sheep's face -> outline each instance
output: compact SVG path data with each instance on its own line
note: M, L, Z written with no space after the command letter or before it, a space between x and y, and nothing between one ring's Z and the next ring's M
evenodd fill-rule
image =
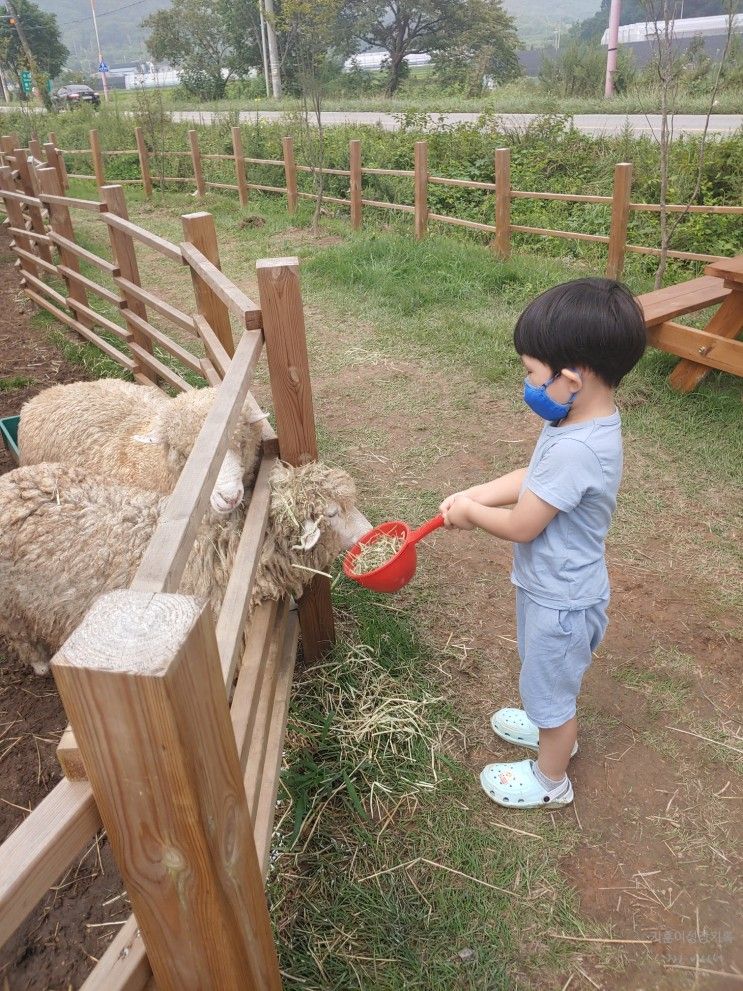
M298 468L279 464L271 475L271 521L275 538L297 554L300 564L305 557L312 560L312 566L326 567L341 550L350 547L361 534L368 531L368 524L355 509L356 492L354 482L345 471L314 462Z
M214 401L215 391L212 387L183 393L173 399L155 422L151 431L145 435L137 435L134 439L140 443L162 444L168 463L177 474L182 470ZM230 446L227 451L210 498L211 507L217 514L226 515L233 511L243 500L247 475L252 479L260 437L260 426L247 404L242 412Z

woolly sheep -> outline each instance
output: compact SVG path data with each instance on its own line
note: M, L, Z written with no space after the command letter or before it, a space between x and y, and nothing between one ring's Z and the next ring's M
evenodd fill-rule
M22 407L19 431L20 465L54 462L74 465L124 485L168 494L172 491L214 400L215 390L211 388L187 391L171 399L158 388L110 379L53 386L41 392ZM246 404L221 468L211 496L211 505L216 512L229 513L242 499L246 488L252 486L260 441L260 415L256 416Z
M51 655L62 645L99 594L129 586L168 499L156 493L108 484L107 480L71 466L45 463L22 467L0 477L0 635L23 661L30 663L38 674L46 673ZM355 485L347 472L315 462L297 469L279 465L272 475L269 525L250 604L288 594L297 597L313 577L313 570L325 571L336 556L368 529L368 523L354 507ZM208 510L200 528L181 583L180 591L208 599L216 616L220 607L246 515L242 506L227 517Z

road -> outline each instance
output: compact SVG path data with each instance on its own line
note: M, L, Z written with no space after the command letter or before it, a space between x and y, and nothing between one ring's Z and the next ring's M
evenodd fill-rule
M619 134L628 123L634 135L651 135L660 133L660 116L656 114L640 115L585 114L572 116L577 129L584 133L596 136ZM381 112L347 112L327 111L322 114L324 125L355 124L379 125L386 130L397 130L400 126L400 115ZM743 115L720 114L711 116L709 133L729 134L743 127ZM674 120L674 134L686 133L690 134L702 132L705 120L704 115L676 114ZM449 125L477 122L479 115L475 113L452 113L440 114L432 113L428 115L430 122L442 122ZM208 111L174 111L171 116L177 121L186 121L205 124L213 123L218 114ZM498 116L506 128L523 127L538 116L533 114L503 114ZM240 113L240 120L244 122L255 120L257 115L262 120L279 120L285 115L280 111L245 111Z

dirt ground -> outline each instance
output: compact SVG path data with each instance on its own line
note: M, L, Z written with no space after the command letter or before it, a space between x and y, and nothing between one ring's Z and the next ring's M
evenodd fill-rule
M0 987L5 991L62 991L79 986L118 928L117 921L129 915L127 901L121 897L122 886L105 839L101 837L80 857L8 943L0 949ZM40 678L5 651L0 640L0 843L22 820L26 811L35 807L61 777L54 751L66 719L51 677ZM46 334L29 323L34 308L21 293L5 231L0 226L0 383L21 380L26 383L15 388L0 388L0 418L17 414L25 401L46 386L86 378L84 367L67 362L57 347L48 341ZM16 467L4 446L0 446L0 475Z
M637 991L675 991L684 987L718 991L743 985L743 950L738 885L741 831L740 736L740 643L732 633L740 617L711 606L715 592L694 576L694 558L672 543L676 519L654 520L655 538L639 550L611 542L607 551L613 590L608 634L585 680L579 705L580 751L569 770L577 793L574 806L551 815L573 818L579 836L560 866L579 894L583 915L605 926L624 957L613 980L591 968L591 942L575 947L586 951L578 986ZM384 420L385 445L350 443L342 456L356 477L366 473L373 498L389 502L386 487L445 494L527 463L540 427L534 417L525 433L525 412L497 401L466 377L378 357L318 383L316 399L326 429L354 437L391 392L418 397L413 409ZM502 705L518 705L518 667L509 546L480 532L437 532L418 553L420 580L432 597L424 614L430 645L437 649L467 738L466 759L475 775L490 761L523 759L524 752L501 741L490 731L489 715ZM670 730L710 724L716 739L730 732L738 754L711 753L699 739ZM707 512L691 503L682 517L689 546L706 541ZM626 444L625 485L637 484L642 457ZM500 822L519 827L519 815L483 800ZM342 395L356 397L364 409L337 402ZM684 690L681 707L672 689ZM739 757L736 771L725 757ZM469 408L460 412L463 395Z
M706 542L706 509L687 499L683 510L684 546L674 543L679 519L654 520L652 536L640 547L613 540L608 551L613 588L610 631L584 683L581 701L581 749L570 770L576 790L575 806L551 815L568 817L577 833L560 866L578 893L584 916L604 925L624 957L614 976L594 968L591 944L579 945L583 975L572 986L620 991L723 991L743 984L738 882L741 870L732 848L740 837L741 780L731 762L739 735L740 643L731 634L737 617L712 605L714 591L696 579L690 548ZM390 362L344 328L333 327L308 308L308 325L315 348L336 356L342 367L312 365L318 423L344 446L343 460L369 498L390 504L396 492L444 493L526 462L538 429L536 422L525 432L523 412L496 399L464 374L431 370L411 361ZM518 702L518 674L508 547L480 533L438 533L421 549L419 582L431 595L423 620L466 737L466 759L475 775L487 761L518 758L520 752L493 738L488 721L493 708ZM64 991L78 986L129 912L104 839L91 847L0 954L0 986L5 991ZM51 679L38 678L6 657L0 643L0 842L60 777L53 748L65 720ZM0 392L0 415L17 413L23 400L48 383L83 378L81 367L68 364L40 332L31 327L4 244L0 244L0 353L3 378L18 376L34 379L20 390ZM636 484L644 454L627 450L626 485ZM731 752L712 748L679 730L733 740ZM513 826L515 813L491 807L481 799L495 818ZM415 397L414 409L389 397ZM13 467L2 451L0 472Z

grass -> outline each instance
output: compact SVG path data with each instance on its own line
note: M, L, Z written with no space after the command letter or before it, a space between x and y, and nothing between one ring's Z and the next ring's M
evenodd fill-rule
M33 378L21 376L8 376L10 377L0 378L0 392L6 392L23 389L35 382Z
M557 96L540 85L537 80L526 78L502 86L481 96L471 97L444 89L419 75L405 82L396 95L387 98L380 85L375 91L355 95L330 92L324 101L324 110L331 111L384 112L396 114L417 113L491 112L495 113L632 114L657 113L660 109L660 97L653 87L638 84L608 101L601 95L577 97ZM218 112L277 110L292 113L302 111L300 100L287 96L278 101L253 93L241 96L230 93L223 99L215 101L202 101L177 89L162 90L163 107L167 110L200 110ZM705 114L708 108L709 98L703 92L687 93L679 101L679 112ZM742 113L743 109L740 95L731 89L719 95L715 113ZM112 94L115 109L136 109L136 93L114 90Z
M343 634L331 659L303 672L292 702L269 889L287 988L347 989L526 988L539 971L559 972L573 955L566 942L545 938L545 932L583 932L575 898L561 880L555 862L571 846L573 831L558 820L546 826L538 811L519 816L518 827L540 833L522 845L511 842L513 834L493 827L497 813L483 813L472 778L461 767L451 711L427 676L428 658L408 615L378 609L380 600L342 584L336 596Z

